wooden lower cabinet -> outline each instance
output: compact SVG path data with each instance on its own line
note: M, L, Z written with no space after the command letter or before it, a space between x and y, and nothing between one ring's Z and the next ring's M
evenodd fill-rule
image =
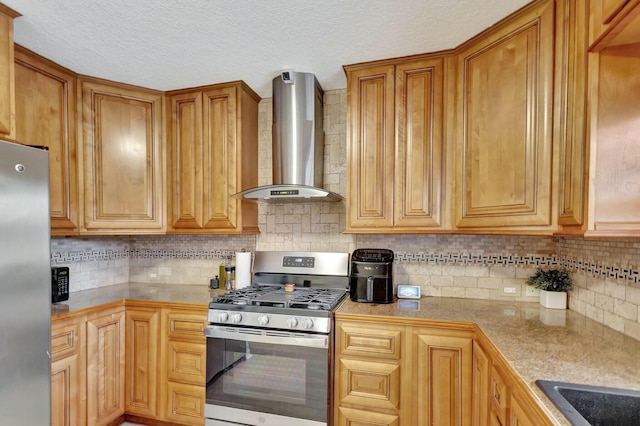
M411 398L415 398L413 424L436 425L467 425L471 423L472 369L472 348L473 336L472 332L459 333L452 330L435 330L418 328L413 331L413 354L414 358L412 372L407 378L413 381L415 390Z
M477 329L473 347L473 397L472 426L515 426L519 425L536 426L550 426L555 424L545 413L530 390L513 370L499 352L481 331Z
M334 416L337 425L437 425L470 425L471 412L472 354L473 330L432 328L409 324L395 323L385 318L384 323L367 321L336 320L336 363Z
M366 410L353 409L338 407L335 425L338 426L369 426L373 425L378 426L399 426L401 423L398 415L383 414Z
M203 330L207 322L207 306L174 308L175 304L161 302L127 301L124 305L117 303L59 320L53 317L51 330L52 380L52 426L89 426L112 425L131 416L136 423L159 425L204 425L206 357L206 341Z
M86 324L87 340L87 364L86 375L87 397L87 421L90 426L109 425L123 415L125 411L125 314L124 307L117 307L88 315Z
M161 409L159 413L161 420L175 424L201 426L204 422L205 387L206 375L206 339L204 335L204 328L207 323L207 307L193 309L173 308L162 310L161 333L161 368L160 377L161 381L160 392Z
M160 313L158 309L150 308L126 308L126 388L125 392L126 404L126 412L137 415L154 418L158 415L157 393L158 385L158 365Z
M490 360L480 345L475 340L473 345L472 368L472 426L486 426L492 424L489 419L490 406L485 401L489 401L491 364Z
M70 318L59 321L52 321L51 328L51 355L52 359L51 374L51 386L52 426L79 426L86 425L86 417L84 407L84 376L83 372L84 364L84 345L83 328L84 318Z

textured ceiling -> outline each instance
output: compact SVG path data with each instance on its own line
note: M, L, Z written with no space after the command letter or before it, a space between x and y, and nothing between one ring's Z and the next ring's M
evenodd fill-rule
M271 79L285 69L314 73L325 90L347 87L341 65L453 48L526 4L529 0L296 0L286 2L270 0L0 0L23 15L15 20L15 42L76 72L160 90L183 88L242 79L263 97L271 97Z

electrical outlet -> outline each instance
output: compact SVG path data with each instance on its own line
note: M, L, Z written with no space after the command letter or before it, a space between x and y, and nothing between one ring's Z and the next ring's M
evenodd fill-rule
M158 274L155 272L149 272L149 274L148 275L150 280L157 280L158 278Z
M515 287L503 287L503 293L508 294L516 294L517 290Z
M526 288L526 296L539 296L540 292L540 290L530 285L527 285Z

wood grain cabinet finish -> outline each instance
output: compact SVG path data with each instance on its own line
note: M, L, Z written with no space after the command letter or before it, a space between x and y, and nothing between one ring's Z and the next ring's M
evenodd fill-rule
M362 232L379 233L383 232L406 233L432 232L443 227L442 211L443 163L443 105L444 59L436 57L388 64L357 65L345 67L348 83L348 137L347 232Z
M565 0L556 3L556 59L558 63L555 88L556 94L556 106L554 112L554 120L562 125L554 126L560 151L558 201L559 205L558 216L559 227L566 231L583 229L587 220L588 180L589 157L587 131L587 82L588 74L587 61L588 50L587 29L588 13L587 2L579 0Z
M489 357L478 343L474 340L473 344L472 365L472 426L485 426L489 425L489 415L490 409L488 401L490 400L490 382L491 362Z
M160 233L165 232L164 157L164 142L162 121L163 95L159 92L109 83L84 77L81 81L82 99L83 152L82 156L84 195L84 220L82 233L113 234Z
M414 329L413 335L414 343L413 349L414 359L413 372L412 376L415 383L415 415L413 424L436 425L467 425L471 423L472 346L473 339L469 337L463 337L434 334L432 330Z
M14 71L14 51L13 28L13 20L21 15L17 12L0 3L0 138L15 139L15 94Z
M402 362L404 347L407 343L405 326L392 324L377 324L353 321L336 321L336 362L334 384L335 391L334 404L334 419L336 424L400 424L401 411L410 406L402 388L406 366ZM379 423L366 423L377 418Z
M126 385L125 396L127 413L153 418L158 417L158 406L157 402L158 390L158 370L160 319L160 311L152 308L126 308L126 350Z
M600 52L609 47L626 45L640 42L640 0L589 0L589 36L590 50L594 52Z
M188 233L221 233L226 234L257 233L257 203L235 199L230 196L245 189L257 186L258 151L257 122L259 97L241 81L186 91L168 92L168 131L170 143L171 196L170 217L171 232Z
M592 157L591 166L591 180L589 199L589 226L586 234L608 236L640 236L640 155L640 105L637 95L640 91L640 43L608 48L590 57L590 89L591 109L590 148Z
M554 68L554 1L546 1L510 19L496 29L465 46L457 55L457 112L456 199L455 226L459 229L506 229L532 229L551 226L553 166L552 119Z
M118 307L88 315L86 324L87 344L87 364L86 375L87 397L87 421L89 425L109 425L114 421L120 418L125 412L125 313L124 308Z
M84 318L71 318L63 320L51 322L51 357L52 361L51 370L51 426L79 426L86 425L86 416L84 406L85 401L84 384L84 358L85 354L84 335Z
M160 380L161 420L177 424L200 426L204 424L205 385L206 377L206 339L204 335L204 328L207 323L207 308L188 309L166 308L162 309L161 338L162 354Z
M76 107L76 74L16 45L15 56L16 126L16 139L21 143L47 146L49 150L49 177L51 220L51 235L73 235L79 233L79 214L77 176L78 171L76 145L77 130Z
M385 414L371 411L340 407L337 412L336 426L400 426L401 424L399 416L395 415Z

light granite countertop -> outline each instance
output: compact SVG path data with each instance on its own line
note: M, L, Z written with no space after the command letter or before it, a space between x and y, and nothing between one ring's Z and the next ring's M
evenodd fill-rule
M535 384L535 380L541 379L640 390L640 342L613 330L572 311L546 309L535 303L432 297L424 297L418 300L403 300L388 304L355 303L347 299L338 309L336 316L351 315L401 317L412 319L458 321L477 324L515 370L525 381L557 424L562 426L570 424ZM63 316L108 303L124 300L136 300L208 305L212 298L225 290L212 290L203 285L184 285L131 283L71 293L68 301L52 305L52 317Z
M531 389L558 425L570 424L538 387L534 382L539 379L640 390L640 342L613 330L572 311L547 309L536 303L492 301L488 300L424 297L418 301L404 300L390 304L376 304L356 303L349 300L342 304L336 315L349 314L400 317L415 319L457 321L477 324Z

